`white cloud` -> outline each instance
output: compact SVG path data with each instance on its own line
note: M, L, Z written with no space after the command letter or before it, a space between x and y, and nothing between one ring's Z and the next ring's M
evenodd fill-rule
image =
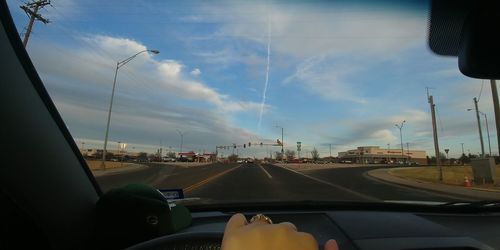
M126 65L121 68L118 75L112 119L111 139L124 141L129 143L156 144L159 136L175 145L178 138L175 129L190 131L184 146L195 150L219 143L250 140L258 137L247 130L232 126L232 113L237 112L259 112L261 103L241 100L220 92L206 83L184 77L183 69L188 67L176 60L160 60L155 56L143 53ZM30 55L45 84L74 137L96 139L102 138L116 60L122 60L134 53L147 48L140 43L130 39L89 35L81 38L88 46L76 48L70 48L54 43L33 43ZM200 106L197 102L206 103Z
M208 102L221 112L234 112L247 111L256 112L260 110L260 104L255 102L237 100L230 96L219 92L215 89L200 81L187 79L183 76L184 65L180 62L171 59L159 60L154 56L143 52L132 61L121 68L117 80L120 85L119 91L136 95L138 83L141 89L146 89L156 92L160 91L167 96L204 102ZM37 66L45 73L59 77L63 75L74 81L81 80L87 84L108 85L111 81L113 60L122 60L136 53L148 49L144 45L131 39L111 37L99 35L90 35L79 38L90 45L86 48L81 48L75 52L63 47L57 47L52 49L68 56L62 57L57 55L53 56L41 47L36 47L34 53L39 57L57 61L57 63L41 63ZM93 62L90 64L80 64L83 62ZM107 79L102 79L105 74Z
M190 73L190 74L194 76L199 76L201 74L201 70L198 68L193 69Z
M390 117L390 121L395 124L399 124L403 121L408 121L406 122L412 121L410 122L414 124L417 123L426 123L430 121L430 116L427 112L420 110L408 110L403 113L404 114L397 115Z
M234 51L235 44L249 44L262 49L266 48L268 24L270 23L272 45L271 68L276 67L276 62L285 58L289 65L296 65L295 71L285 79L285 83L293 83L301 87L306 91L331 101L349 101L357 103L367 103L366 99L348 78L367 69L381 61L393 57L397 59L401 51L424 43L427 31L427 13L411 10L405 11L402 4L398 10L392 10L388 7L379 8L361 7L355 4L337 3L330 2L317 5L302 3L281 4L277 3L266 3L257 1L248 3L228 2L223 6L201 6L203 13L211 13L204 18L209 22L220 22L220 28L210 36L204 38L203 44L211 40L223 45L219 50L205 51L197 54L205 58L207 62L219 65L241 64L240 58L249 52L244 50L249 46L242 46L244 51ZM220 15L221 12L233 15Z
M284 84L291 83L295 83L302 86L305 90L317 95L318 95L327 100L339 100L350 101L358 103L365 103L366 101L355 92L345 81L345 77L357 71L359 67L345 67L345 65L333 63L325 56L317 56L304 61L297 66L295 73L284 80Z
M397 137L393 135L393 134L390 130L386 129L382 129L380 130L374 131L370 136L370 138L380 141L385 142L391 142L396 141Z
M168 78L177 77L179 77L182 69L183 65L176 61L172 60L164 60L159 62L158 63L158 69L162 75Z
M375 53L392 53L406 47L425 36L427 31L427 17L411 11L393 11L382 8L378 9L362 8L358 6L332 3L315 6L304 4L268 4L256 2L252 4L228 4L227 9L213 8L203 10L212 12L216 18L222 19L224 26L214 35L222 37L229 36L253 41L265 44L267 40L266 35L268 19L271 23L272 31L273 50L287 54L291 54L301 57L308 57L312 55L328 54ZM222 11L229 11L235 15L215 15ZM245 21L237 21L233 20L236 15ZM260 16L252 13L262 13Z

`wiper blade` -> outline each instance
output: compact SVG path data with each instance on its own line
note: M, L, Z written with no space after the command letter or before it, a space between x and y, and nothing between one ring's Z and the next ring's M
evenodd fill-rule
M454 207L468 207L487 208L500 208L500 200L484 200L486 201L466 202L461 201L457 202L449 202L441 205L439 206Z

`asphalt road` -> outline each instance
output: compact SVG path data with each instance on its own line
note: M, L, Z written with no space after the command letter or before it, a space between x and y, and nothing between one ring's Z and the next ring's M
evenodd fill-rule
M128 172L120 174L108 175L101 176L96 178L97 181L102 190L105 191L115 187L120 187L132 183L139 183L151 185L157 188L163 189L180 188L185 189L197 184L211 177L238 166L237 164L222 164L218 163L193 167L169 165L167 164L158 164L153 163L149 164L145 164L149 167L138 171Z
M104 176L96 179L104 191L115 186L120 186L130 183L145 183L160 188L183 188L186 196L199 198L204 201L260 201L294 201L309 200L332 201L381 201L385 200L404 201L457 201L457 197L381 182L365 175L365 172L378 167L360 167L314 170L303 172L297 172L284 168L267 164L223 164L218 163L195 167L186 167L163 165L151 165L147 169L135 172L111 176Z

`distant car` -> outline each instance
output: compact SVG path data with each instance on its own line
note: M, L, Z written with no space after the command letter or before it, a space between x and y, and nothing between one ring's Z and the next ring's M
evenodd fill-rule
M176 159L174 158L164 158L163 161L166 162L176 162Z
M242 160L237 160L237 163L244 163L244 161Z

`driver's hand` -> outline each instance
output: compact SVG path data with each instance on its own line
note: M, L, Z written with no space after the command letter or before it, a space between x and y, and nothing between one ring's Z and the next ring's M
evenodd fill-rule
M317 250L318 246L314 237L310 234L302 232L298 232L296 227L292 223L286 222L278 224L269 224L264 221L255 221L249 224L243 214L235 214L230 219L226 226L223 238L221 250L265 250L269 249L276 250L282 249L291 250ZM335 240L330 240L325 243L324 250L339 250Z

